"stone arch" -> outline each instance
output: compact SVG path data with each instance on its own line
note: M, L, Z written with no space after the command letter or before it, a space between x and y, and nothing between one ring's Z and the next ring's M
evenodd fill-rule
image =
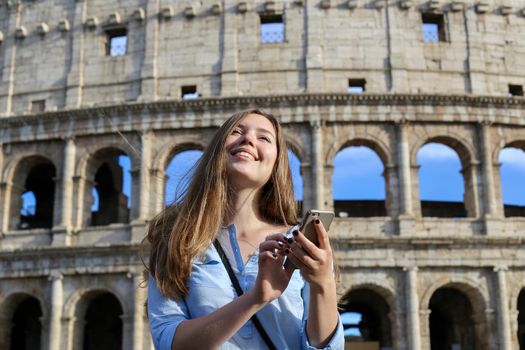
M81 220L81 226L100 225L106 225L112 223L127 223L130 219L130 208L128 208L128 199L123 193L123 183L124 175L120 166L115 160L116 157L122 155L129 157L131 163L130 170L134 169L141 162L134 154L130 147L122 147L121 143L107 142L99 145L90 153L86 148L76 164L75 173L76 185L81 195L77 194L77 203ZM92 195L92 190L95 185L95 178L100 170L105 170L100 175L104 177L106 184L112 189L107 193L113 199L110 201L106 200L98 202L104 204L99 213L91 213ZM134 200L133 196L137 181L132 175L130 194L132 202Z
M522 287L515 300L513 298L513 303L515 306L515 310L514 308L510 309L515 311L510 314L516 316L515 320L511 320L511 324L517 323L516 327L513 331L515 335L518 339L517 340L517 345L519 349L525 349L525 287Z
M440 278L424 291L420 300L420 309L423 314L430 316L430 303L431 299L437 291L444 289L453 289L463 294L469 300L472 311L472 322L477 349L488 349L490 342L489 335L492 322L489 305L490 301L486 287L471 278L462 276L463 277L446 277ZM430 327L429 319L425 319L421 327ZM430 332L428 340L430 343Z
M297 157L300 161L302 163L304 162L305 152L305 151L302 144L300 140L295 134L289 133L284 133L283 131L283 137L284 137L287 148L291 150Z
M10 229L22 229L36 227L51 228L53 225L53 212L55 208L55 203L60 192L60 188L55 183L58 175L58 171L55 162L45 155L31 153L33 154L22 154L11 159L6 166L4 170L4 177L8 185L8 192L6 203L4 208L8 213L7 227ZM20 214L21 202L21 196L28 187L34 187L32 191L39 190L40 194L34 194L37 199L37 206L34 220L24 220ZM39 205L38 200L44 201L46 205ZM31 177L33 171L39 172ZM27 226L22 224L27 221Z
M151 185L154 194L151 196L152 200L152 207L155 208L153 212L159 212L165 207L165 185L167 180L166 173L166 169L172 159L176 154L188 150L195 149L206 150L207 144L201 140L206 138L186 137L181 139L177 138L178 143L167 142L156 152L152 154Z
M440 288L446 287L455 288L463 292L474 302L475 302L480 312L484 312L490 304L490 299L486 287L482 284L471 278L462 276L463 277L452 276L454 277L445 277L439 278L424 291L420 299L420 309L424 310L428 309L428 305L434 292Z
M514 287L510 288L509 287L510 291L509 295L510 297L509 303L510 302L511 309L513 308L515 309L517 301L519 296L522 291L525 291L525 284L516 284Z
M396 342L395 335L396 324L395 313L396 308L395 301L395 295L393 291L379 284L371 282L365 282L354 285L345 292L339 303L341 309L350 312L355 312L361 314L362 318L357 325L361 334L361 339L353 339L357 341L375 342L379 346L392 348Z
M374 216L386 216L394 214L393 204L395 201L393 198L394 194L390 187L392 180L395 176L391 171L391 157L388 146L377 138L366 135L366 138L354 138L350 140L346 140L331 148L329 152L329 159L326 161L333 166L333 161L338 153L349 147L363 146L367 148L377 155L383 167L384 190L385 198L379 200L353 201L341 200L333 204L336 215L341 216L367 217ZM335 167L333 167L332 171L335 171ZM332 195L333 198L333 191L331 191Z
M191 175L196 168L205 150L205 146L201 144L192 142L179 144L172 148L166 161L159 173L160 177L157 179L162 181L162 187L160 190L162 200L165 205L171 205L181 196L191 183ZM196 152L201 152L197 159ZM179 158L175 161L178 156Z
M345 148L355 146L363 146L367 147L371 149L378 155L382 162L385 169L392 164L392 155L389 148L386 143L376 137L372 135L368 135L360 136L356 137L349 140L343 140L340 142L333 145L328 151L326 155L325 162L327 164L333 165L333 160L338 152L339 152Z
M441 143L453 149L457 154L461 162L463 169L469 167L472 163L477 162L475 147L464 139L464 137L452 132L447 132L447 134L442 134L428 135L418 140L412 146L410 160L412 167L417 166L417 155L421 147L429 143Z
M204 151L207 146L204 142L191 141L187 141L179 142L175 144L170 144L163 146L160 150L155 156L153 162L153 168L158 169L165 170L168 165L175 155L182 152L189 150L199 150Z
M505 149L512 148L519 149L525 152L525 139L517 139L504 143L503 143L493 150L493 154L495 158L493 158L493 166L499 170L494 172L494 185L499 196L502 210L504 217L525 217L525 206L514 203L510 204L504 200L504 196L509 194L509 189L508 185L504 186L504 179L502 176L502 165L505 163L500 163L500 156Z
M423 138L416 143L411 151L411 168L419 168L417 161L417 155L420 149L425 145L429 143L437 143L445 145L455 151L460 160L464 191L463 196L463 203L457 210L459 214L452 214L453 217L459 216L476 217L479 215L478 200L477 201L478 194L477 171L476 167L478 163L475 150L472 145L453 133L450 134L453 136L445 135L434 135ZM419 173L415 172L416 179L416 183L419 183ZM419 206L422 215L423 212L421 205L420 198L418 195ZM447 218L449 214L443 216Z
M102 295L109 294L113 296L117 300L121 307L123 316L130 315L130 306L125 301L126 299L119 293L111 288L106 287L102 288L96 288L90 289L86 288L78 289L67 299L63 307L63 317L69 321L68 344L68 349L81 349L83 344L84 336L84 318L90 303L93 300L97 297Z
M21 290L9 294L0 300L0 348L5 349L9 349L11 344L12 320L19 306L24 302L33 299L38 303L41 315L39 316L40 326L40 345L41 347L45 340L45 329L43 320L48 319L47 310L43 305L45 305L41 297L33 295L30 292Z
M370 281L366 281L360 282L353 284L346 288L345 293L346 294L349 292L359 289L367 289L377 293L384 298L388 305L394 310L396 306L396 293L394 289L378 281ZM341 299L345 298L343 296Z
M498 162L499 156L502 150L509 147L521 149L521 150L525 151L525 139L512 139L512 140L499 144L499 143L494 147L492 151L492 155L493 163L497 164Z
M140 160L136 154L135 156L135 151L128 146L124 147L122 144L111 142L106 142L98 145L96 148L90 149L85 149L81 156L77 160L75 168L75 175L90 179L94 173L98 167L104 161L99 161L95 159L95 156L102 155L108 151L113 150L117 153L123 154L129 157L133 168L134 165L140 164Z

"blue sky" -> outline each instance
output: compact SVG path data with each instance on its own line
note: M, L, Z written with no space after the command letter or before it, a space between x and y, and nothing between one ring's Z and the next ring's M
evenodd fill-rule
M376 153L366 147L359 146L342 149L334 158L333 189L334 199L341 200L346 199L353 200L361 199L381 200L385 198L385 181L382 175L384 170L383 165ZM420 194L422 200L451 201L462 201L464 188L459 157L451 148L442 144L431 143L422 147L417 154L417 162L421 166L419 172ZM515 148L506 148L501 152L498 160L501 164L500 170L504 203L525 206L525 152ZM166 202L173 201L178 186L183 177L193 165L200 155L202 151L187 151L178 154L173 158L166 170L168 178L166 189ZM290 163L297 200L303 200L302 185L302 178L300 174L300 163L298 159L293 153L289 152ZM129 197L128 206L130 206L132 199L130 195L131 177L129 171L131 165L128 156L119 156L119 163L123 169L124 179L124 194ZM24 206L23 210L29 213L34 212L34 196L30 193L26 193L23 197ZM91 210L96 211L98 207L98 199L94 190L94 203Z

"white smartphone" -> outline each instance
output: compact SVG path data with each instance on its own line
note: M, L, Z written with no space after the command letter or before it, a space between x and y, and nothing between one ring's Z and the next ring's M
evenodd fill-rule
M317 234L315 227L314 221L318 219L322 222L324 227L327 232L334 217L334 212L330 211L314 210L309 210L306 214L299 229L305 236L307 238L318 247L319 245ZM297 267L287 258L284 264L284 267L293 268Z

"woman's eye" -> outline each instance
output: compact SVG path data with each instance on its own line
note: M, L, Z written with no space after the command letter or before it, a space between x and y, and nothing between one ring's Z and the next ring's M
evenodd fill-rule
M261 139L267 142L271 142L270 138L268 137L261 137Z
M232 132L232 134L241 134L241 131L238 129L234 129Z

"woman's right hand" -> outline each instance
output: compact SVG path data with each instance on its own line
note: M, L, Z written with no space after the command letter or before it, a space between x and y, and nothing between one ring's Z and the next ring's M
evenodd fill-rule
M259 258L258 265L259 269L255 285L253 290L257 299L261 303L266 304L279 297L287 287L294 270L283 269L283 264L285 257L285 249L289 247L288 242L283 234L274 234L267 237L265 241L260 244L259 249Z

